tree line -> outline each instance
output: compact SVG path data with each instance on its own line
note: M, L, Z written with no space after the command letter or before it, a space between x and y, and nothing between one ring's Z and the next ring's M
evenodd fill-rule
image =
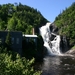
M42 25L46 23L47 22L47 18L46 20L41 13L41 12L36 9L35 9L32 7L30 7L26 5L24 5L20 3L18 4L19 3L15 3L13 4L10 3L6 4L0 5L0 30L4 30L17 31L21 31L26 34L31 34L32 33L32 29L33 27L37 27Z
M59 34L62 35L66 36L68 40L69 44L71 47L75 45L75 9L74 11L75 7L75 2L73 2L72 5L64 10L56 17L54 22L56 26L57 26L59 30Z

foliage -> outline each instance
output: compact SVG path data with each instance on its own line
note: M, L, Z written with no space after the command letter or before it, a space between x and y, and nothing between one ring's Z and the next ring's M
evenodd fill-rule
M23 56L24 56L29 59L31 59L33 56L37 61L37 57L38 59L42 59L44 54L44 52L43 47L44 49L43 45L44 43L42 37L39 35L36 39L36 43L33 38L29 38L27 42L27 39L25 37L23 40L22 46L23 52Z
M63 11L62 13L61 13L56 17L54 22L59 29L59 33L60 35L64 35L68 37L67 38L69 41L70 46L71 46L75 45L75 9L74 11L75 7L75 1L72 5L64 10Z
M42 25L46 23L47 21L38 10L33 8L26 5L20 4L22 3L16 4L18 3L12 4L9 3L7 4L0 5L0 30L4 30L17 31L21 31L26 34L32 34L32 27L37 27Z
M5 42L7 45L11 45L11 37L10 32L8 32L6 38Z
M11 37L10 32L8 32L6 38L5 43L5 47L8 49L6 50L11 50Z
M23 57L24 55L27 59L31 59L31 58L36 56L37 51L36 44L34 41L35 40L31 38L27 41L25 37L23 40L22 46L23 52Z
M7 29L11 31L12 31L16 30L16 26L18 21L17 20L15 17L12 17L8 22L8 28Z
M42 37L39 35L37 40L37 49L38 49L38 51L40 51L41 52L41 55L43 53L43 44L44 44ZM41 50L41 51L40 50Z
M71 50L75 49L75 44L71 49Z
M12 60L13 56L12 52L2 52L1 54L1 47L0 49L0 75L40 75L41 72L39 71L35 71L31 65L34 63L34 58L30 60L28 60L25 58L19 56L19 54L16 54L15 58L14 56L15 60Z
M37 39L37 57L38 61L40 58L42 60L45 55L44 50L44 45L43 47L44 43L42 37L39 35Z

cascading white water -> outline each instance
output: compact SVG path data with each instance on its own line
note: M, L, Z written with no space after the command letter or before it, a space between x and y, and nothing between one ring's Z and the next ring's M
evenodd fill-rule
M42 36L44 42L44 46L47 48L49 55L60 55L61 54L60 49L60 42L61 38L60 40L60 35L57 35L53 33L50 31L50 27L51 23L47 23L46 25L41 27L42 28L39 28L41 36ZM50 39L51 35L54 35L56 37L51 41Z

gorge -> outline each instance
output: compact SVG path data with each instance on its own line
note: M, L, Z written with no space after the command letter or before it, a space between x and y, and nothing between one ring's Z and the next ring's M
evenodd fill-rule
M68 50L68 46L66 37L65 36L61 37L58 33L57 31L56 33L57 29L58 28L54 27L54 25L50 23L45 23L47 24L39 28L40 32L41 37L42 36L44 43L44 47L46 47L47 53L47 55L43 58L43 62L41 67L42 73L41 75L74 75L75 73L74 69L75 71L75 57L68 54L67 55L64 53L66 49L66 52Z

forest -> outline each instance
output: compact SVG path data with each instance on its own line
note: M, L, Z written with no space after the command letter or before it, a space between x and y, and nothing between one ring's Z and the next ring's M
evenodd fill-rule
M26 5L24 5L20 3L18 4L19 3L15 3L13 4L10 3L6 4L0 5L0 30L4 30L15 31L21 31L25 34L32 34L32 28L34 27L35 28L39 27L43 25L47 22L47 18L46 20L41 13L41 12L36 9L35 9L32 7L30 7Z
M73 3L72 4L72 5L64 10L56 17L54 22L57 27L58 27L59 33L59 34L67 37L69 44L69 46L73 47L74 45L75 47L75 9L74 11L75 7L75 2Z

